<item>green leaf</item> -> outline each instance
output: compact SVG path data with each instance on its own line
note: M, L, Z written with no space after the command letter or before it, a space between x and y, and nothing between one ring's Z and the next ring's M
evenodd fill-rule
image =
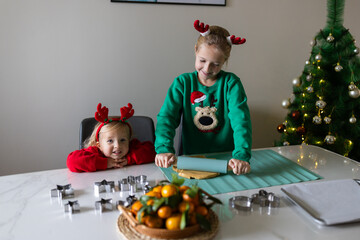
M214 203L219 204L224 204L219 199L209 194L207 194L202 190L200 188L200 192L204 194L205 198L210 200L213 201L212 206Z
M185 193L189 195L191 198L195 198L196 195L199 191L199 187L195 185L194 184L191 188L187 189Z
M185 182L185 179L183 178L179 178L177 174L174 173L170 174L172 175L172 179L171 183L175 185L180 186Z
M154 200L154 203L152 207L152 211L156 212L159 207L165 202L165 198L162 198Z
M183 212L181 217L180 228L181 230L185 228L186 226L186 216L185 212Z
M196 217L197 221L202 229L207 230L211 230L211 225L209 221L203 216L199 214L196 214Z
M147 201L153 197L146 195L142 195L139 200L141 200L139 201L143 204L141 205L146 205Z
M178 194L171 196L167 198L165 198L165 204L168 205L173 208L177 207L180 202L182 199L183 198L179 195Z

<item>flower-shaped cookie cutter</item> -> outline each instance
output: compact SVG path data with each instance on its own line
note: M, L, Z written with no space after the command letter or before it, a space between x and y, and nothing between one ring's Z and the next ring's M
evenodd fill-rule
M275 195L275 194L271 192L269 193L264 190L259 190L259 192L255 194L254 193L251 197L243 196L236 196L229 199L229 207L233 208L237 210L247 211L251 211L253 208L253 204L257 204L261 207L276 208L280 206L280 198Z

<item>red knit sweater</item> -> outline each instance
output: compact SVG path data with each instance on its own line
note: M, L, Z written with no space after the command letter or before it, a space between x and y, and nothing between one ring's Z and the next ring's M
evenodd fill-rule
M70 171L75 172L93 172L99 170L103 170L107 169L107 157L102 153L98 147L94 146L91 146L85 149L76 150L68 155L67 161L67 165ZM127 165L141 164L154 162L155 156L156 155L153 143L149 142L151 141L142 142L136 139L130 140L129 151L126 156L127 160Z

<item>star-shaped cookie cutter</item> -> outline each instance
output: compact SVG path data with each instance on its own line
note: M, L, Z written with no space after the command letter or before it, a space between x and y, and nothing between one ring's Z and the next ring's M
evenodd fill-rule
M99 182L95 182L94 185L94 192L97 194L104 192L110 193L115 192L115 186L114 181L101 180L103 181Z
M67 184L65 185L57 185L57 187L53 189L51 189L50 193L51 197L56 197L60 199L68 197L73 197L74 195L74 190L71 186L71 184Z
M105 199L101 198L101 200L95 202L95 209L96 211L100 211L100 213L104 212L105 211L112 211L113 209L112 201L111 197L110 199Z
M79 212L80 210L80 206L77 200L73 201L67 201L69 202L65 204L64 207L65 212L67 212L71 214L76 213L74 212Z

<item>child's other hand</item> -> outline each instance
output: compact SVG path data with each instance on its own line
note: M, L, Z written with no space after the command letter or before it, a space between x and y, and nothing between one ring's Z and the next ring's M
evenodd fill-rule
M107 168L121 168L127 165L127 159L125 158L118 159L108 158L107 163Z
M235 159L230 159L229 164L230 170L232 169L234 173L235 174L237 175L249 173L251 170L250 164L248 162Z
M172 164L176 162L176 156L172 153L160 153L162 154L157 154L155 158L155 164L160 167L167 168L171 166Z

